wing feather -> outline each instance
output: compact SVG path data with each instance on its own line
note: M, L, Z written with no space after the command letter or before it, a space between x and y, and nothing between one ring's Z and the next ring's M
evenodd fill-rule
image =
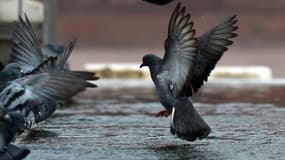
M208 77L218 61L221 58L225 51L227 51L229 45L233 44L232 38L236 37L237 35L238 34L234 33L238 28L238 27L234 25L237 23L237 17L238 16L234 15L219 25L215 27L198 38L198 50L197 65L195 69L193 77L190 82L188 82L186 89L185 87L185 92L188 96L192 95L192 89L196 92L197 92L199 88L203 85L204 81L207 81Z
M12 50L10 56L9 63L17 63L23 66L27 69L33 69L33 68L38 66L43 60L43 58L41 48L40 41L31 24L27 16L25 14L25 20L21 17L19 17L19 21L17 22L16 23L16 27L12 35Z
M191 19L191 14L187 13L185 7L181 7L179 2L173 13L170 20L169 25L168 32L168 36L165 42L165 53L160 68L160 72L158 76L159 77L166 79L172 83L173 87L173 94L178 97L181 92L186 81L188 77L191 77L194 70L197 54L197 39L193 37L195 36L195 31L193 28L193 23Z

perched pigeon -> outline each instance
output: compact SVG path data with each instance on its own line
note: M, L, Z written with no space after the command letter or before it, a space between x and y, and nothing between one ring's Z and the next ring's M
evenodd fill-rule
M97 86L86 81L86 77L90 79L96 80L95 73L75 71L68 71L63 69L65 63L70 55L75 44L75 40L69 46L64 52L64 53L55 57L51 57L36 68L22 77L9 82L7 86L0 92L0 125L1 123L0 132L0 159L10 153L10 157L16 157L20 155L12 155L17 153L19 154L28 153L27 150L18 148L9 143L14 139L16 134L20 133L25 129L32 127L35 124L48 118L55 110L57 106L62 105L63 101L75 95L86 88L93 88ZM8 160L14 160L13 158ZM27 155L23 155L23 157Z
M159 5L164 5L169 3L173 1L174 0L142 0L148 2Z
M181 7L181 4L179 3L173 13L169 23L168 36L165 42L165 54L163 59L153 54L148 54L143 57L143 64L139 67L147 66L149 67L152 79L158 91L160 101L167 111L158 112L157 116L168 116L172 111L171 133L183 139L193 141L198 138L204 138L210 133L210 129L206 122L203 120L193 106L190 97L202 86L204 81L206 81L209 74L223 54L227 50L227 46L233 43L230 39L238 35L232 32L238 28L233 25L237 22L235 15L198 38L195 38L195 31L193 28L193 23L191 20L191 15L185 12L185 7Z

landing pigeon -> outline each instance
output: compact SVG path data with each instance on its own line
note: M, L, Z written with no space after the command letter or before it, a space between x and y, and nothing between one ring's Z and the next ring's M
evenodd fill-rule
M168 36L165 42L165 53L163 59L153 54L148 54L143 57L143 62L140 67L146 66L149 67L151 77L157 89L161 104L166 108L166 111L162 111L157 114L157 116L167 116L172 112L171 132L173 135L186 140L193 141L198 138L201 139L207 137L211 130L205 121L201 117L198 112L194 108L190 98L202 86L204 81L206 81L211 71L226 50L228 49L227 46L233 43L230 39L238 35L233 32L238 28L233 25L237 23L236 15L223 22L198 38L195 38L195 31L193 28L193 23L191 19L191 15L185 11L185 7L181 7L179 2L170 19L168 31Z

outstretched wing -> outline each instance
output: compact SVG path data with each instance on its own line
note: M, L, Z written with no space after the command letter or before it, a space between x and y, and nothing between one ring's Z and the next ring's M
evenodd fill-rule
M93 78L91 73L80 72L75 72L63 70L63 67L67 59L71 52L75 42L72 42L69 47L62 55L55 57L51 57L42 64L37 67L37 68L23 77L13 81L6 87L0 92L0 102L4 103L3 106L9 110L21 110L27 108L27 103L31 104L32 103L37 105L35 106L41 106L41 104L46 104L55 103L56 101L68 99L80 92L84 90L88 87L96 87L96 85L90 83L84 78ZM86 75L82 77L78 75ZM96 78L94 73L93 77Z
M92 72L82 71L70 71L65 69L64 67L76 43L76 38L74 41L70 42L69 46L66 48L65 49L63 53L55 57L50 57L32 71L26 74L27 75L42 73L61 72L65 72L76 77L80 78L84 80L96 80L100 78L96 77L96 73Z
M27 16L25 14L25 19L24 21L22 17L19 17L19 22L16 23L16 27L15 30L12 35L12 51L10 55L9 63L17 63L23 66L24 71L28 71L38 66L43 60L43 56L42 54L40 42L38 37L33 29L33 28Z
M33 74L49 72L60 72L64 70L64 66L67 62L68 59L71 54L76 43L76 38L75 40L70 42L67 48L65 48L64 52L61 54L54 57L50 57L42 63L33 69L31 72L27 73L28 74Z
M52 113L54 112L57 103L68 99L87 88L93 88L97 86L87 81L88 80L94 80L98 79L95 75L95 73L88 72L70 71L64 70L63 67L67 60L75 44L74 40L65 51L64 53L60 55L55 57L51 57L40 65L35 69L27 74L23 77L13 81L6 87L0 92L0 101L5 108L10 111L15 111L20 112L31 118L31 124L34 123L34 117L36 117L36 122L40 121L48 117ZM32 109L33 113L31 111Z
M27 107L30 107L29 104L32 103L39 107L43 104L52 104L56 102L61 100L65 100L75 95L81 91L88 87L96 87L96 86L78 77L72 75L67 72L55 72L51 73L44 73L29 75L18 79L14 81L8 86L0 93L0 99L7 110L27 110Z
M193 89L195 93L196 93L201 86L202 86L204 81L207 81L208 77L218 61L222 56L224 52L228 50L227 46L233 44L232 38L236 37L238 35L237 34L233 32L235 31L239 28L237 26L233 26L237 23L237 17L238 16L234 15L219 25L215 27L198 38L198 51L197 64L195 68L194 74L191 80L191 84L189 83L185 89L187 95L190 96L192 95L192 90Z
M169 24L168 33L168 37L165 42L165 54L160 67L160 72L158 76L171 82L170 86L169 86L175 96L179 95L183 88L184 84L189 77L191 77L194 70L197 54L197 41L194 37L195 31L193 28L193 23L191 20L191 15L185 12L185 7L181 8L179 3L173 13L170 20Z
M88 87L95 87L97 86L86 81L89 80L94 80L99 79L95 75L95 73L88 72L68 71L63 69L75 45L76 41L76 40L70 42L69 47L65 49L64 53L55 57L51 57L40 65L27 76L25 86L30 86L30 91L41 97L41 99L50 101L61 100L65 100L71 97L84 90Z

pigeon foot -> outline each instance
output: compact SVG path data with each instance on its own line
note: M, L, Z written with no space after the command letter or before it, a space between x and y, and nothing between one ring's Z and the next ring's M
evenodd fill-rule
M159 112L156 114L156 117L167 117L172 113L167 110L163 110Z

